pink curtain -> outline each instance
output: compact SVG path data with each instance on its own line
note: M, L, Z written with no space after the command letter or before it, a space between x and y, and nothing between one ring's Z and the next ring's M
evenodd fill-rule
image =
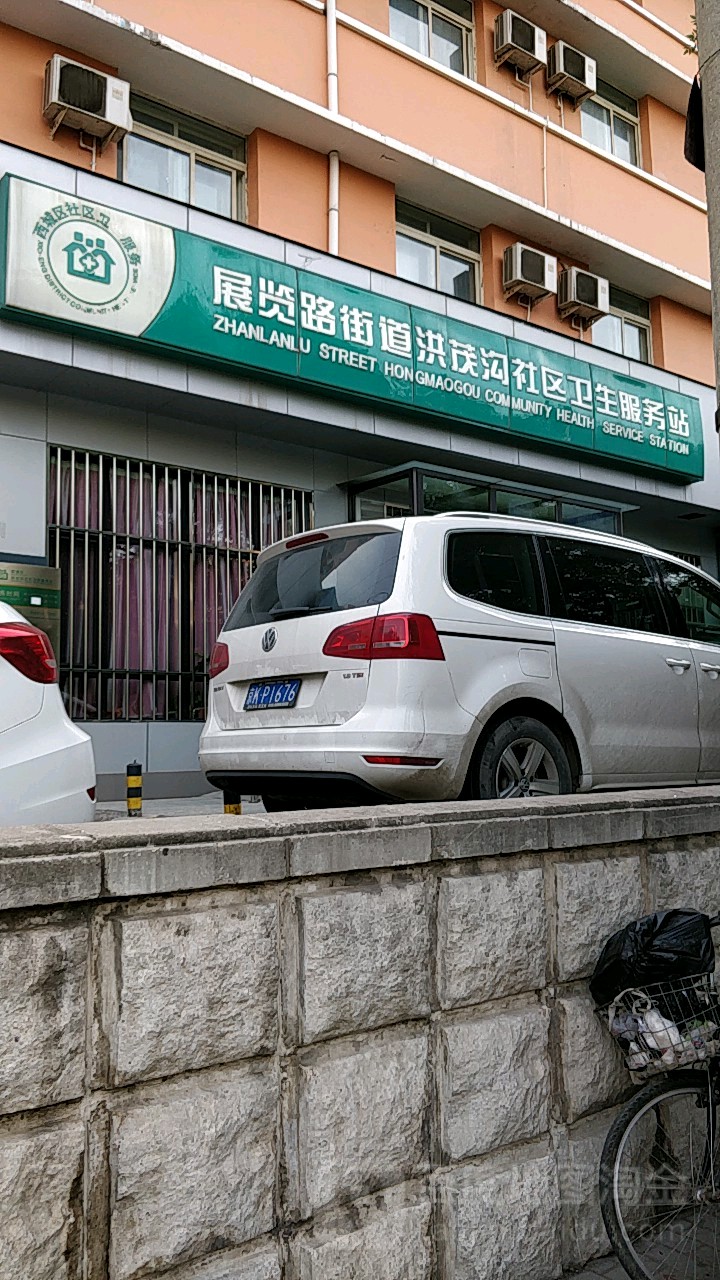
M58 449L52 451L49 480L48 523L65 531L59 543L65 591L73 579L72 624L63 628L62 665L72 670L68 696L74 716L140 719L177 715L187 699L180 677L180 664L197 679L204 677L210 652L234 602L252 573L255 551L302 526L303 511L294 508L292 495L268 486L196 476L187 485L187 474L148 464L118 462ZM181 618L181 557L187 556L179 541L189 533L193 547L187 562L193 599L191 618ZM182 648L183 622L189 629L190 654ZM93 670L102 670L102 692ZM185 509L185 525L181 530L180 513Z

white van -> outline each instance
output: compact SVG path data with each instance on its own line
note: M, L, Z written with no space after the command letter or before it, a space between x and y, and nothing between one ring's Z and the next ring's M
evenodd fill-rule
M364 522L323 529L278 543L259 557L257 569L229 616L212 654L208 718L200 742L200 762L211 784L235 794L260 792L268 811L393 798L406 801L535 796L601 789L691 784L720 781L720 584L676 558L619 537L543 522L459 512L434 516Z

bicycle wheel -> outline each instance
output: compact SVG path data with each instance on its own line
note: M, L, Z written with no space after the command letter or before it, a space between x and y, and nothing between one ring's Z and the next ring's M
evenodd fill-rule
M614 1122L605 1142L600 1168L600 1203L608 1235L620 1262L632 1280L717 1280L720 1275L720 1148L717 1130L715 1075L705 1071L683 1071L650 1083L626 1104Z

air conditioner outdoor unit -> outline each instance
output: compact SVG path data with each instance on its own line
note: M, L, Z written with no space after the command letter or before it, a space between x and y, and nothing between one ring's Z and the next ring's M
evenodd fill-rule
M547 64L547 37L545 31L511 10L506 9L495 18L494 48L495 62L497 66L507 63L514 66L527 77L539 68Z
M52 137L61 125L86 133L101 140L103 148L109 143L118 141L133 128L130 110L130 85L126 82L56 54L48 61L45 69L43 115L50 123Z
M557 292L557 258L518 242L505 249L503 264L503 286L506 299L518 295L535 301Z
M596 61L562 41L558 41L548 50L547 71L547 86L549 90L566 95L578 104L594 94L597 86Z
M604 315L608 315L610 305L608 280L578 268L572 267L560 273L558 284L558 309L561 315L567 318L575 317L589 325Z

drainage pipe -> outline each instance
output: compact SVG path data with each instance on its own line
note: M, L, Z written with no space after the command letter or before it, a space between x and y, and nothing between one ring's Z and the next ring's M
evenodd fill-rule
M327 82L327 96L328 110L336 116L339 111L337 21L336 0L326 0ZM339 252L339 188L340 160L338 151L330 151L328 159L328 250L330 254L337 256Z

